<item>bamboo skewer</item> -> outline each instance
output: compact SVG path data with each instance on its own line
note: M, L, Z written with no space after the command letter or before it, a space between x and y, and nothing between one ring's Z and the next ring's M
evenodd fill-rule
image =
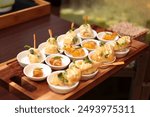
M49 35L51 39L53 37L52 32L52 30L50 29L48 29Z
M125 64L124 61L120 61L122 62L116 62L108 64L104 64L99 67L113 66L121 65Z
M33 34L34 44L34 49L36 49L36 34Z
M83 19L85 24L89 23L88 22L88 16L84 16Z
M74 30L74 22L72 22L71 25L71 30Z

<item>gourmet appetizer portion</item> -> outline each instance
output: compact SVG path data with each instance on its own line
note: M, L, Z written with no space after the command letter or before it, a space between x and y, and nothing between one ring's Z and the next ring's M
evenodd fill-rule
M117 33L111 32L100 32L97 34L97 38L102 41L106 42L110 41L114 41L115 39L115 41L118 40L119 37Z
M34 63L39 63L44 62L45 56L46 55L42 54L42 52L36 48L36 38L34 33L34 48L30 47L32 46L25 45L25 48L29 49L21 52L17 55L17 59L19 63L22 67L24 67L29 64Z
M75 46L65 46L64 49L66 51L64 51L66 55L72 59L81 59L85 58L88 54L88 53L87 49L81 47Z
M115 41L107 43L113 46L114 48L115 53L117 58L120 58L126 56L130 50L130 48L129 48L131 44L131 40L129 36L124 36L120 38L115 42Z
M66 93L70 92L71 91L75 88L76 88L79 83L79 81L81 77L81 73L80 69L77 68L77 67L74 67L70 68L64 71L56 71L51 74L47 79L47 81L50 87L54 92L63 94Z
M88 19L88 17L85 17L84 20L84 24L81 25L78 29L78 36L82 38L83 39L91 38L95 38L97 34L96 31L94 31L91 27L91 25L87 23Z
M42 60L43 59L42 56L41 52L37 49L33 48L30 48L28 51L28 56L30 63L40 63Z
M50 38L46 40L48 41L45 42L40 44L38 48L40 50L45 54L47 55L59 53L59 51L57 50L59 50L56 39L52 36L52 32L49 28L48 32L49 31Z
M88 40L83 40L81 44L81 46L89 50L90 51L95 50L98 46L99 48L100 42L99 41L92 39L86 39Z
M91 52L90 51L89 58L90 60L94 62L103 63L109 63L114 62L116 58L114 52L113 47L108 44L104 44L106 45L99 47L95 50Z
M36 81L41 81L46 79L46 77L50 75L52 70L51 69L49 66L41 63L33 63L35 64L30 64L26 66L23 70L23 72L27 77L28 78L31 80Z
M33 77L42 77L43 76L43 72L42 68L38 68L38 67L34 69L33 70Z
M47 65L48 64L52 69L57 70L64 69L65 68L69 65L70 61L69 57L66 56L61 54L51 54L51 55L47 57L45 61Z
M74 67L76 67L80 69L82 74L81 80L87 80L93 78L98 72L98 68L99 66L94 64L93 62L88 59L88 57L83 60L77 60L71 63L69 67L69 68Z

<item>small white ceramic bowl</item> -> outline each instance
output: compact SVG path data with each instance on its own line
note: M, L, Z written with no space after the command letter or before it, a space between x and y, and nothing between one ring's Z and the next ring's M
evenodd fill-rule
M113 41L117 41L119 38L119 36L117 36L112 40L106 40L102 38L104 37L106 33L112 34L112 32L100 32L97 34L97 38L101 41L106 42Z
M79 33L79 29L76 29L77 35L79 37L83 39L93 39L97 36L97 32L96 31L92 29L93 33L93 36L91 37L85 37L81 36L80 31Z
M47 78L47 82L51 90L57 93L61 94L65 94L70 92L76 88L78 86L79 82L76 82L74 85L70 86L56 86L50 83L51 79L54 74L58 74L62 72L65 72L63 71L54 71L56 72L52 72L51 75L50 74Z
M35 64L30 64L25 67L23 71L23 72L30 80L37 81L41 81L46 79L46 77L50 75L52 71L50 67L47 65L40 63L33 63ZM42 68L43 74L43 76L41 77L33 77L33 70L36 68Z
M45 49L44 49L46 45L46 42L41 43L38 47L38 48L41 52L47 56L51 55L52 54L47 54L45 53ZM58 49L58 53L62 53L64 52Z
M78 57L74 57L70 54L65 51L64 50L65 55L66 55L70 58L72 59L70 60L80 60L86 58L88 55L88 50L85 48L81 48L84 50L85 54L84 56Z
M60 70L65 68L69 65L70 61L70 58L64 55L60 54L52 54L48 56L45 60L46 64L50 66L53 70ZM61 56L62 58L61 57L62 62L62 66L56 66L49 63L51 62L49 62L51 58L56 57L57 56Z
M115 51L115 54L117 58L121 58L124 57L129 53L130 49L131 48L127 48L121 51Z
M27 50L20 52L17 56L17 60L22 67L24 67L29 64L31 64L28 57L28 50ZM46 57L45 55L41 53L42 57L42 59L40 63L44 62L44 61Z
M91 56L94 52L95 51L91 51L88 55L89 60L93 62L94 63L95 63L99 64L97 63L101 64L99 63L106 65L105 67L99 67L102 68L107 68L109 65L110 64L116 61L116 56L114 56L114 59L112 61L103 63L95 61L91 58ZM107 65L108 65L108 66L107 67Z
M64 38L66 34L63 34L57 37L57 43L60 48L61 51L63 51L64 45ZM82 38L78 37L78 42L75 44L73 45L77 45L76 46L80 44L82 40L80 39Z
M83 75L82 73L81 80L87 80L92 79L95 75L96 77L96 75L99 71L100 70L96 70L96 71L90 74ZM69 68L72 67L73 63L73 61L69 66ZM80 61L79 59L78 61Z
M88 40L83 40L81 43L81 45L82 47L88 49L86 50L92 51L96 49L90 49L83 46L83 44L90 41L91 43L91 41L95 42L97 46L100 46L100 41L93 39L86 39Z

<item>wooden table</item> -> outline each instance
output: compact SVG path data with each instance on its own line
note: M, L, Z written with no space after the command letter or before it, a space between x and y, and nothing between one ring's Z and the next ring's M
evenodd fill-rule
M130 53L124 58L116 60L119 61L125 61L125 65L117 66L112 66L106 69L100 69L100 71L96 76L96 77L90 80L86 81L82 81L76 89L70 93L63 95L57 94L51 91L48 87L47 83L45 82L41 82L39 83L28 80L22 73L21 67L20 67L16 61L17 60L12 60L4 63L0 65L0 84L6 88L11 92L17 95L23 99L76 99L90 90L97 85L101 83L115 73L123 68L132 61L136 59L145 53L148 47L147 45L141 42L134 40L133 41ZM46 40L48 37L47 29L52 27L54 34L55 35L59 35L66 32L69 28L70 26L70 22L65 21L55 16L51 15L50 17L48 16L42 18L37 20L14 27L0 31L0 39L2 43L0 43L0 53L3 57L0 57L0 61L3 62L7 60L16 56L18 52L19 52L25 49L22 47L26 44L32 45L32 35L35 31L37 33L38 43L38 44ZM132 90L134 93L134 87L137 86L137 80L133 80ZM143 78L144 72L142 72L138 71ZM140 67L145 67L144 65L140 65ZM134 99L135 94L132 98Z

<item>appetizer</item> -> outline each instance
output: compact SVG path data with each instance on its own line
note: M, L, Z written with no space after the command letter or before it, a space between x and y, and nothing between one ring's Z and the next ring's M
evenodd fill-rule
M55 75L54 73L51 79L50 83L57 86L71 86L80 80L81 76L81 70L76 67L71 67L73 68L69 68L64 72L62 72L58 74L56 73Z
M98 62L103 63L111 62L115 60L115 56L114 51L112 47L113 46L111 46L107 44L103 45L105 46L98 47L95 51L93 51L91 55L90 53L90 58L94 61Z
M85 60L80 60L74 61L72 66L71 67L75 66L79 68L81 71L83 76L84 75L88 75L94 73L98 68L98 66L94 65L94 63L87 58L83 59Z
M43 72L42 68L35 68L33 71L33 77L42 77L43 76Z
M96 40L90 39L89 39L82 41L81 45L83 45L81 46L89 50L94 50L99 46L99 42Z
M108 32L107 31L103 37L104 40L114 40L116 38L117 34L117 33L112 32L114 33Z
M49 30L50 37L46 42L45 49L45 53L48 54L53 54L58 53L58 48L57 44L56 39L52 37L52 33L50 29Z
M51 65L58 66L62 66L62 57L60 56L56 56L51 58L50 59L49 61Z
M114 50L116 51L120 51L125 49L129 47L131 43L131 40L129 36L124 36L120 38L119 38L116 42L114 46Z
M40 63L42 60L42 56L41 52L37 49L33 48L30 48L28 51L28 56L30 63Z
M90 37L94 37L94 34L92 29L90 25L91 24L84 24L79 27L79 32L81 36L82 37L86 38Z
M85 52L83 48L74 46L65 46L64 48L66 52L74 57L81 57L85 56L86 53Z

